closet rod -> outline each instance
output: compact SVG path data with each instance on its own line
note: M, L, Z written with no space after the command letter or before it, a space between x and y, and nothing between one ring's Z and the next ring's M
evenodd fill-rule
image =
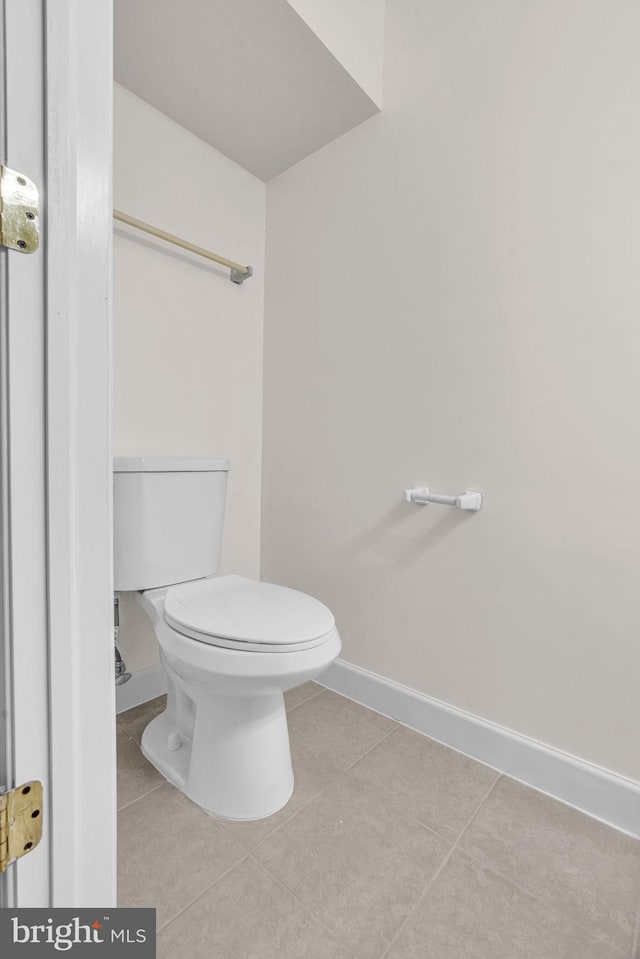
M251 266L244 266L189 242L120 211L114 209L113 214L114 219L186 250L206 258L230 269L230 278L233 283L240 284L253 275L253 270Z

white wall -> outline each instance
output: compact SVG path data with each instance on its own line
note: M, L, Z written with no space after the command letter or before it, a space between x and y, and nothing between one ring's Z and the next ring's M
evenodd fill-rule
M114 207L254 268L254 277L240 286L229 282L229 272L138 233L127 235L118 227L115 240L115 455L218 455L231 459L222 568L257 578L259 567L265 184L119 85L115 87ZM122 611L121 649L130 669L138 669L157 661L157 643L144 614L125 596Z
M288 0L289 4L307 24L374 102L382 108L383 82L385 0Z
M385 111L268 184L262 576L310 591L334 608L343 639L345 659L630 778L640 779L640 641L639 377L640 317L640 129L638 117L640 6L634 2L413 2L389 0L386 14ZM400 503L401 489L416 482L450 494L466 488L483 490L486 504L478 515Z

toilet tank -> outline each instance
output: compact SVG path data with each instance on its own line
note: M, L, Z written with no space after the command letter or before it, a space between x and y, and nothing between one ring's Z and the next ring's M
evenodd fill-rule
M125 458L114 459L114 589L120 591L149 589L183 582L207 576L217 571L220 565L227 481L229 462L223 459L155 457Z

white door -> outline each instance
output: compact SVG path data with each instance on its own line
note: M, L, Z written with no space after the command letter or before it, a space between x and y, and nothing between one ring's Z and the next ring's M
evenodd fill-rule
M111 558L111 182L112 0L2 0L1 77L4 111L0 119L0 162L32 179L41 191L40 250L30 255L0 249L0 535L1 667L0 792L33 778L44 783L43 837L39 846L8 869L0 881L0 906L106 906L115 904L115 754Z

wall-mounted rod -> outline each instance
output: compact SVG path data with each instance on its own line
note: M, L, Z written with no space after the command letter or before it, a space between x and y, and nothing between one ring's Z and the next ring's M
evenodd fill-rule
M191 252L230 269L230 280L237 284L241 284L253 275L253 267L242 265L189 242L120 211L114 209L113 214L114 219L169 243Z
M432 493L428 487L417 487L403 490L403 501L424 505L431 503L453 506L459 509L467 511L476 511L480 510L482 503L482 493L475 491L466 491L455 496Z

